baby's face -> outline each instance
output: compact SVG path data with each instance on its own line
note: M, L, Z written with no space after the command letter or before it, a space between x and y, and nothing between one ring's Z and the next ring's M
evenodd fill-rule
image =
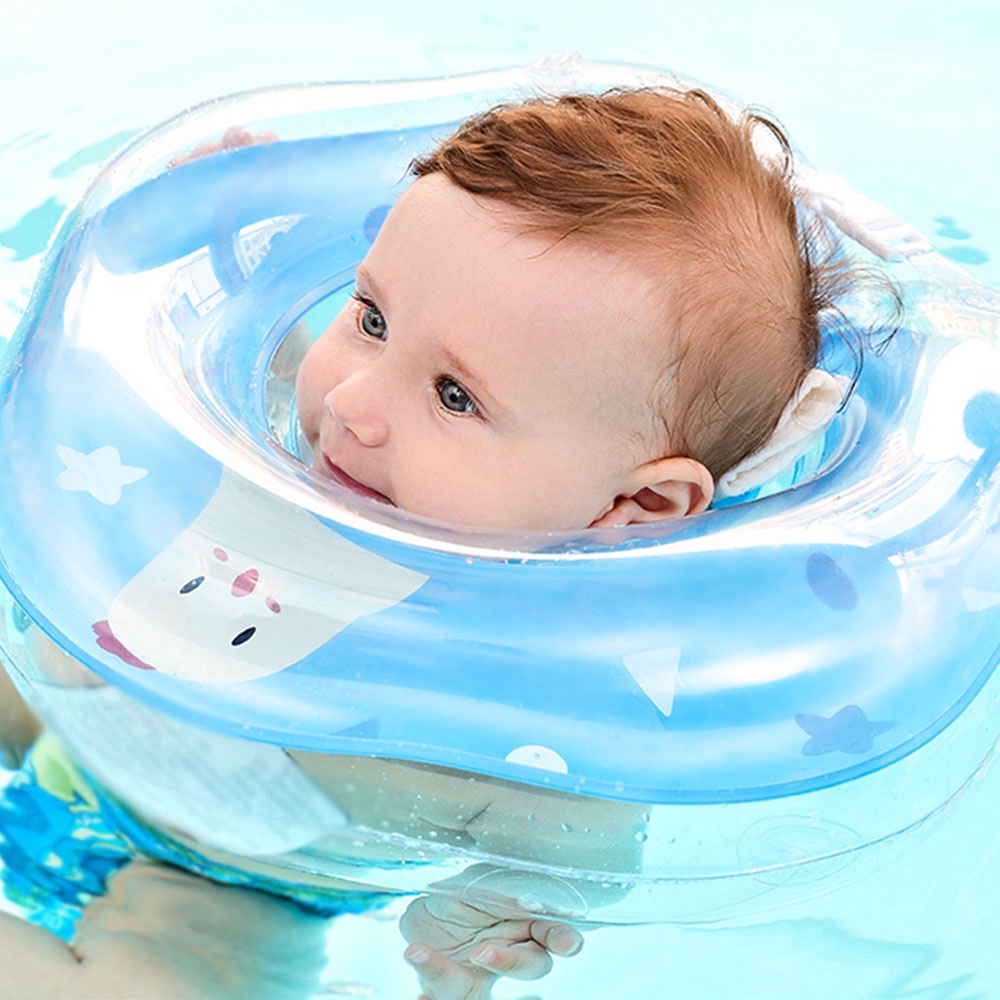
M410 512L460 524L517 530L559 530L586 527L607 513L617 497L635 489L636 469L655 454L657 430L651 403L665 358L655 280L626 258L577 240L523 233L524 218L510 206L472 196L438 174L416 180L395 205L356 275L356 294L308 353L296 381L301 426L315 452L314 467L321 473L368 496L383 499Z

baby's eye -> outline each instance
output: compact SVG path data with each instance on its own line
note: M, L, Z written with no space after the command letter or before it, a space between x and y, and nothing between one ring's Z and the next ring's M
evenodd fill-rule
M439 398L444 408L453 413L474 414L478 412L475 403L466 391L455 381L447 377L440 377L437 382L436 386Z
M370 302L361 301L364 307L360 317L360 327L364 334L378 340L385 340L387 335L387 325L384 317L378 307Z

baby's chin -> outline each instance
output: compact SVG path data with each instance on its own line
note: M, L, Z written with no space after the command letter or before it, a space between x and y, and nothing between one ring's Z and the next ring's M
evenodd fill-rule
M435 521L460 530L532 535L582 532L592 527L601 527L590 522L586 523L568 514L564 517L537 516L526 515L520 518L498 515L493 512L448 509L444 510L438 505L405 498L394 498L378 491L351 476L348 472L330 461L323 452L318 441L314 446L313 469L326 479L366 499L398 509L405 513Z
M591 525L569 516L563 518L526 516L519 518L503 517L481 512L467 511L451 511L443 512L439 509L421 508L417 505L409 506L401 500L395 505L409 513L435 520L458 529L466 529L470 531L503 533L528 536L567 533L581 533L587 530Z

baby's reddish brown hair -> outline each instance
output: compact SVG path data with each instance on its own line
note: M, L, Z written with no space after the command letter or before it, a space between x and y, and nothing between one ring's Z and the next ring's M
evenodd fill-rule
M555 238L593 239L663 272L664 374L652 409L663 430L654 446L698 460L716 478L761 446L771 434L783 409L807 371L813 367L820 347L818 312L825 303L808 241L801 231L790 179L792 159L787 139L775 122L748 110L734 117L705 91L657 88L531 99L521 104L500 106L467 121L433 151L412 164L417 178L438 171L471 194L497 199L523 210L530 228L552 233ZM761 129L773 138L774 154L763 158L755 148L754 137Z

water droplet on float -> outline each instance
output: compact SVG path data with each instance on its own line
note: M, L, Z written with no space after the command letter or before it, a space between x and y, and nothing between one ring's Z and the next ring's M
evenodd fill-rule
M623 792L625 787L623 782L617 780L614 785L614 790L619 793Z
M561 825L562 830L567 833L572 832L573 828L572 825L564 821Z
M635 833L634 838L636 841L642 843L648 841L648 834L644 831L639 831Z

